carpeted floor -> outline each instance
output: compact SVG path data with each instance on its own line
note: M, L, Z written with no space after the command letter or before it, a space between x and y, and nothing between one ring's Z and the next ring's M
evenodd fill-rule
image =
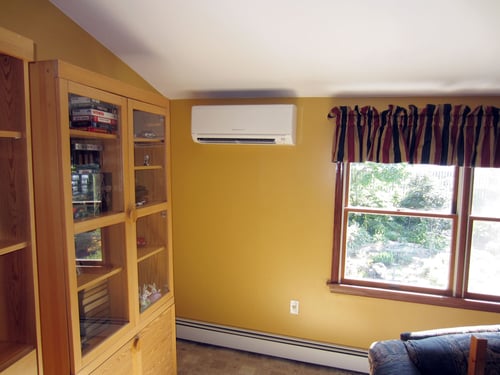
M349 375L358 373L341 370L278 358L208 345L177 339L177 359L178 375L294 375Z

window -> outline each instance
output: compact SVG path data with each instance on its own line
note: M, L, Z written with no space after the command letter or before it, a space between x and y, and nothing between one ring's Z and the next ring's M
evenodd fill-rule
M330 286L333 291L402 300L492 311L500 311L500 195L497 190L500 185L500 169L488 168L466 168L460 167L416 164L344 163L338 162L337 168L335 204L333 265Z

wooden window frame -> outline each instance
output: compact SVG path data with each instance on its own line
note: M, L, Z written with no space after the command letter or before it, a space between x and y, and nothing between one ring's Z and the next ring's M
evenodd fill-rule
M389 211L373 209L359 209L346 206L348 186L349 167L348 163L337 162L335 175L332 260L331 276L328 284L330 292L393 300L483 311L500 312L500 296L478 294L467 292L467 282L472 230L472 224L474 220L486 220L500 222L500 219L473 216L469 215L473 182L473 168L467 167L456 168L452 207L451 214L438 214L403 212L404 216L443 217L453 219L453 234L448 288L444 289L425 288L360 280L346 279L344 275L345 257L344 240L346 233L347 216L349 212L370 212L394 215L394 211Z

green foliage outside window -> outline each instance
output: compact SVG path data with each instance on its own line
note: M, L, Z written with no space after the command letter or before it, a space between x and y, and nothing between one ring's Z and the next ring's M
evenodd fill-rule
M450 192L443 189L438 180L432 181L428 175L411 175L408 164L385 164L365 163L363 164L352 164L349 197L349 205L353 207L363 207L389 209L403 209L423 211L441 211L449 206ZM438 250L446 246L451 227L449 222L442 223L434 221L430 222L423 217L407 216L373 215L360 214L350 216L349 227L356 225L359 237L358 242L364 238L370 241L374 238L384 243L391 241L404 241L430 247Z
M419 166L400 164L353 163L350 167L349 196L349 206L369 212L349 212L346 245L347 263L346 274L356 278L381 279L392 282L427 284L442 286L447 281L437 276L440 271L432 271L433 265L429 265L429 259L438 259L443 252L449 255L451 240L452 221L444 218L426 217L427 213L450 213L452 192L453 170L432 166ZM431 272L436 272L435 278Z

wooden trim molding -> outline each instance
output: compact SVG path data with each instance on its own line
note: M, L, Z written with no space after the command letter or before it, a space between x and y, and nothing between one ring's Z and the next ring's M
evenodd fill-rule
M332 293L346 294L351 295L374 298L394 300L404 302L434 305L445 307L457 308L499 313L500 311L500 302L495 302L485 301L430 294L423 293L382 289L371 287L364 287L352 285L328 282L328 285Z

